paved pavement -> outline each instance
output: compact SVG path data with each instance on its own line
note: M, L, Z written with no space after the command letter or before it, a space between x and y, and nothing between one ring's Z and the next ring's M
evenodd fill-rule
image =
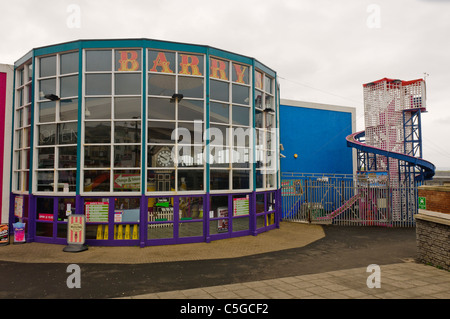
M33 243L0 247L0 298L56 299L61 298L79 299L166 300L227 299L307 299L450 299L450 272L416 262L415 228L348 227L311 225L282 222L280 228L257 236L242 237L204 243L141 248L137 247L91 247L86 251L78 253L62 252L63 246ZM70 274L67 270L68 264L78 264L81 270L81 288L67 288L67 279ZM379 272L368 271L368 265L379 265ZM371 288L378 282L381 286Z

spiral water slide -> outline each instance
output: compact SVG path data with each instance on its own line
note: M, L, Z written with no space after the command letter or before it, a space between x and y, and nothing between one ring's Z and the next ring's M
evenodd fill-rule
M358 149L363 152L371 153L403 161L420 168L420 172L415 176L415 180L419 181L422 180L431 180L435 173L435 167L432 163L421 158L411 156L401 153L393 152L370 146L364 143L358 141L359 138L365 136L365 131L360 131L347 136L346 138L347 142L347 146ZM338 216L352 206L361 196L360 192L352 197L337 209L328 214L328 215L316 218L316 220L330 220Z
M358 141L357 139L365 135L365 131L359 131L361 132L354 133L346 137L347 142L347 146L352 147L364 152L371 153L384 156L390 158L400 160L415 166L421 168L421 172L415 176L415 180L431 180L435 173L435 167L432 163L421 158L411 156L401 153L383 150L383 149L367 145L367 144Z

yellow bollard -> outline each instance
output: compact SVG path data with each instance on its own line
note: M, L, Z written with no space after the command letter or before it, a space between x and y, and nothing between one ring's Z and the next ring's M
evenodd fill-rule
M138 234L138 227L139 229L138 225L133 225L133 228L132 239L139 239Z
M98 225L96 239L98 240L102 240L103 238L103 225Z
M123 225L121 224L118 225L117 238L118 240L122 240L123 238Z
M130 226L128 223L125 227L125 235L124 239L130 239Z

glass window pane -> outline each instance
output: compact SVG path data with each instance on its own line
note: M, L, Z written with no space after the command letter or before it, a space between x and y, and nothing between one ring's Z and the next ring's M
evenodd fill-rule
M61 100L60 103L60 120L62 121L66 121L77 120L78 118L78 99L74 98L76 99L71 99Z
M249 87L238 85L233 84L232 87L232 102L242 104L249 105L250 93L249 94L250 90Z
M54 172L52 171L38 171L37 174L37 191L45 191L52 192L54 189Z
M258 128L263 128L264 120L263 122L264 116L263 111L255 110L255 127Z
M73 53L62 54L60 57L60 73L63 74L75 73L78 72L79 65L79 61L78 52L71 52Z
M248 230L249 228L249 218L247 217L235 218L233 220L232 229L233 227L233 232Z
M252 130L248 127L233 127L231 131L232 137L231 135L232 141L234 146L243 147L249 147L250 145L250 139Z
M257 90L255 90L255 107L261 109L262 109L262 96L263 96L262 92L261 92Z
M256 188L263 188L264 175L263 175L261 170L257 170L255 171L256 177Z
M112 63L112 55L110 50L93 50L91 51L86 51L86 71L111 71Z
M210 104L210 121L213 122L225 123L229 123L229 106L230 105L222 103L212 102Z
M123 73L119 74L115 74L115 95L137 95L141 94L141 75L132 73L133 74Z
M60 78L60 97L62 98L67 97L78 96L78 75L76 76L68 76Z
M114 167L140 167L140 161L141 157L140 146L136 145L115 145L114 148Z
M266 174L266 188L274 188L276 185L276 174Z
M31 133L30 127L28 127L23 129L24 139L24 147L30 147L31 135L30 131Z
M233 105L232 112L232 116L233 124L241 125L250 126L250 110L248 107L234 106Z
M211 80L210 83L210 98L213 100L219 100L228 102L229 100L229 84L226 82Z
M67 147L60 147L58 148L59 152L58 165L59 168L76 168L77 166L77 147L75 146L71 146Z
M178 172L178 191L187 191L202 190L204 189L203 184L203 176L204 174L203 170L187 170L179 169Z
M175 103L170 103L170 99L154 98L149 98L148 101L148 119L174 120L175 120Z
M261 89L262 91L263 87L263 74L261 72L257 71L255 71L255 88Z
M40 77L44 77L57 75L56 74L56 56L54 55L52 56L40 58L40 71L39 73Z
M161 145L155 146L148 146L148 160L147 162L149 167L174 167L174 159L173 146Z
M169 221L174 221L173 206L173 199L169 197L159 197L157 198L148 198L148 222Z
M148 57L149 65L149 71L152 72L175 73L175 53L171 52L156 51L148 50L149 59Z
M229 216L228 211L228 196L224 195L226 196L220 195L222 196L211 196L210 199L210 209L213 213L213 214L212 218L227 217Z
M175 128L175 123L171 122L164 122L148 121L148 142L151 143L175 143L175 140L172 140L172 133L174 132Z
M233 189L246 189L250 188L250 171L244 170L233 170L232 176L233 182Z
M195 100L187 100L183 99L178 105L178 120L187 121L194 121L196 120L203 121L203 115L204 109L203 105L204 105L203 101Z
M141 98L136 98L126 97L124 98L114 98L114 119L141 119Z
M274 110L274 100L273 96L266 95L265 100L265 107L266 109L270 109Z
M111 95L112 90L111 89L111 74L86 74L86 83L85 85L86 95Z
M76 204L75 198L59 198L58 201L58 221L67 221L67 217L66 212L70 210L72 214L75 214L75 202Z
M184 237L188 237L203 236L203 223L202 221L199 221L195 222L181 222L179 228L179 236L180 238ZM191 217L182 217L183 220L183 218L191 221L192 217Z
M217 170L213 169L215 170L210 170L210 189L213 190L229 189L229 177L230 171L228 170Z
M204 86L204 81L202 78L180 77L178 79L178 93L183 94L184 98L188 97L195 98L203 98Z
M111 98L86 98L85 103L85 118L88 119L110 119L111 117Z
M83 188L85 192L110 192L110 170L85 170L84 173L84 188Z
M58 144L77 144L77 135L78 123L76 122L72 122L68 123L64 123L58 124Z
M67 191L71 192L75 192L76 190L76 170L61 170L59 171L58 172L58 191L67 192Z
M38 128L39 136L39 140L38 145L54 145L56 140L56 124L49 124L47 125L39 125Z
M241 65L233 63L232 72L232 81L244 84L249 84L249 67L244 65Z
M44 168L54 168L54 161L55 151L53 147L49 148L37 148L38 158L38 167L39 169Z
M212 168L227 168L229 167L230 159L230 149L226 147L220 146L211 146L210 149L210 156L209 161L211 169Z
M56 79L52 78L54 79L40 80L39 83L39 100L47 99L45 97L45 95L51 94L55 94L56 96Z
M100 122L94 121L96 122L85 122L85 143L111 143L111 123L109 122Z
M273 80L270 78L266 76L265 77L264 84L264 88L265 92L269 93L273 93L273 85L272 87Z
M42 123L49 122L53 122L55 121L56 107L56 102L52 101L48 102L42 102L38 104L39 106L39 122Z
M54 199L52 198L44 197L40 197L36 199L36 218L39 219L44 219L39 216L40 214L41 216L43 218L42 214L54 215Z
M229 139L228 135L229 129L228 131L228 126L222 125L210 125L209 133L210 143L212 145L229 145Z
M149 170L147 176L147 191L154 192L160 192L175 191L175 170L169 170L163 169L165 170Z
M134 192L140 191L140 185L141 181L140 170L115 170L113 175L114 181L114 186L113 191L120 192L127 192L136 191Z
M184 54L180 53L182 54L178 54L179 74L190 75L202 76L204 74L203 65L203 56L199 55L194 55Z
M179 122L175 136L179 144L203 144L203 124L199 122L192 123L188 122Z
M132 49L116 49L115 52L115 70L123 72L126 71L141 71L141 51Z
M114 124L114 143L141 143L141 121L126 121L121 122L117 121Z
M91 168L100 167L110 167L110 146L85 146L85 161L84 166L88 168L91 167Z
M178 145L177 150L178 148L177 157L177 167L196 167L203 166L203 146L197 145L196 146L192 145Z
M221 60L214 58L210 57L210 77L228 81L229 80L228 75L229 77L229 63L230 62Z
M171 96L175 93L175 76L168 75L154 74L149 74L148 81L148 95Z
M181 213L181 218L202 219L203 217L203 198L201 197L180 197L179 200L179 205Z
M236 148L232 149L232 158L233 168L249 168L250 156L250 149L246 148Z

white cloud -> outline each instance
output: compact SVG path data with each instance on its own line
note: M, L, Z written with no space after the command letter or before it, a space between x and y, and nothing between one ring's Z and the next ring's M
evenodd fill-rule
M448 84L450 80L450 43L447 39L450 32L450 1L388 0L342 1L321 0L313 1L281 0L231 0L227 1L199 0L184 1L180 0L122 0L118 1L96 0L64 0L60 1L42 0L19 0L15 1L1 1L0 37L2 44L0 63L13 63L32 48L56 43L88 38L151 38L208 45L237 53L254 57L275 70L281 77L281 95L286 98L342 105L355 106L359 115L363 112L362 84L384 77L390 77L408 80L422 77L424 72L428 72L427 85L429 112L423 115L424 157L438 165L450 167L450 159L445 152L432 151L432 146L427 146L426 141L432 140L435 148L450 150L449 127L449 107ZM72 3L81 8L81 28L71 28L67 26L68 13L67 8ZM366 21L374 11L367 12L368 5L378 5L380 28L370 28Z

